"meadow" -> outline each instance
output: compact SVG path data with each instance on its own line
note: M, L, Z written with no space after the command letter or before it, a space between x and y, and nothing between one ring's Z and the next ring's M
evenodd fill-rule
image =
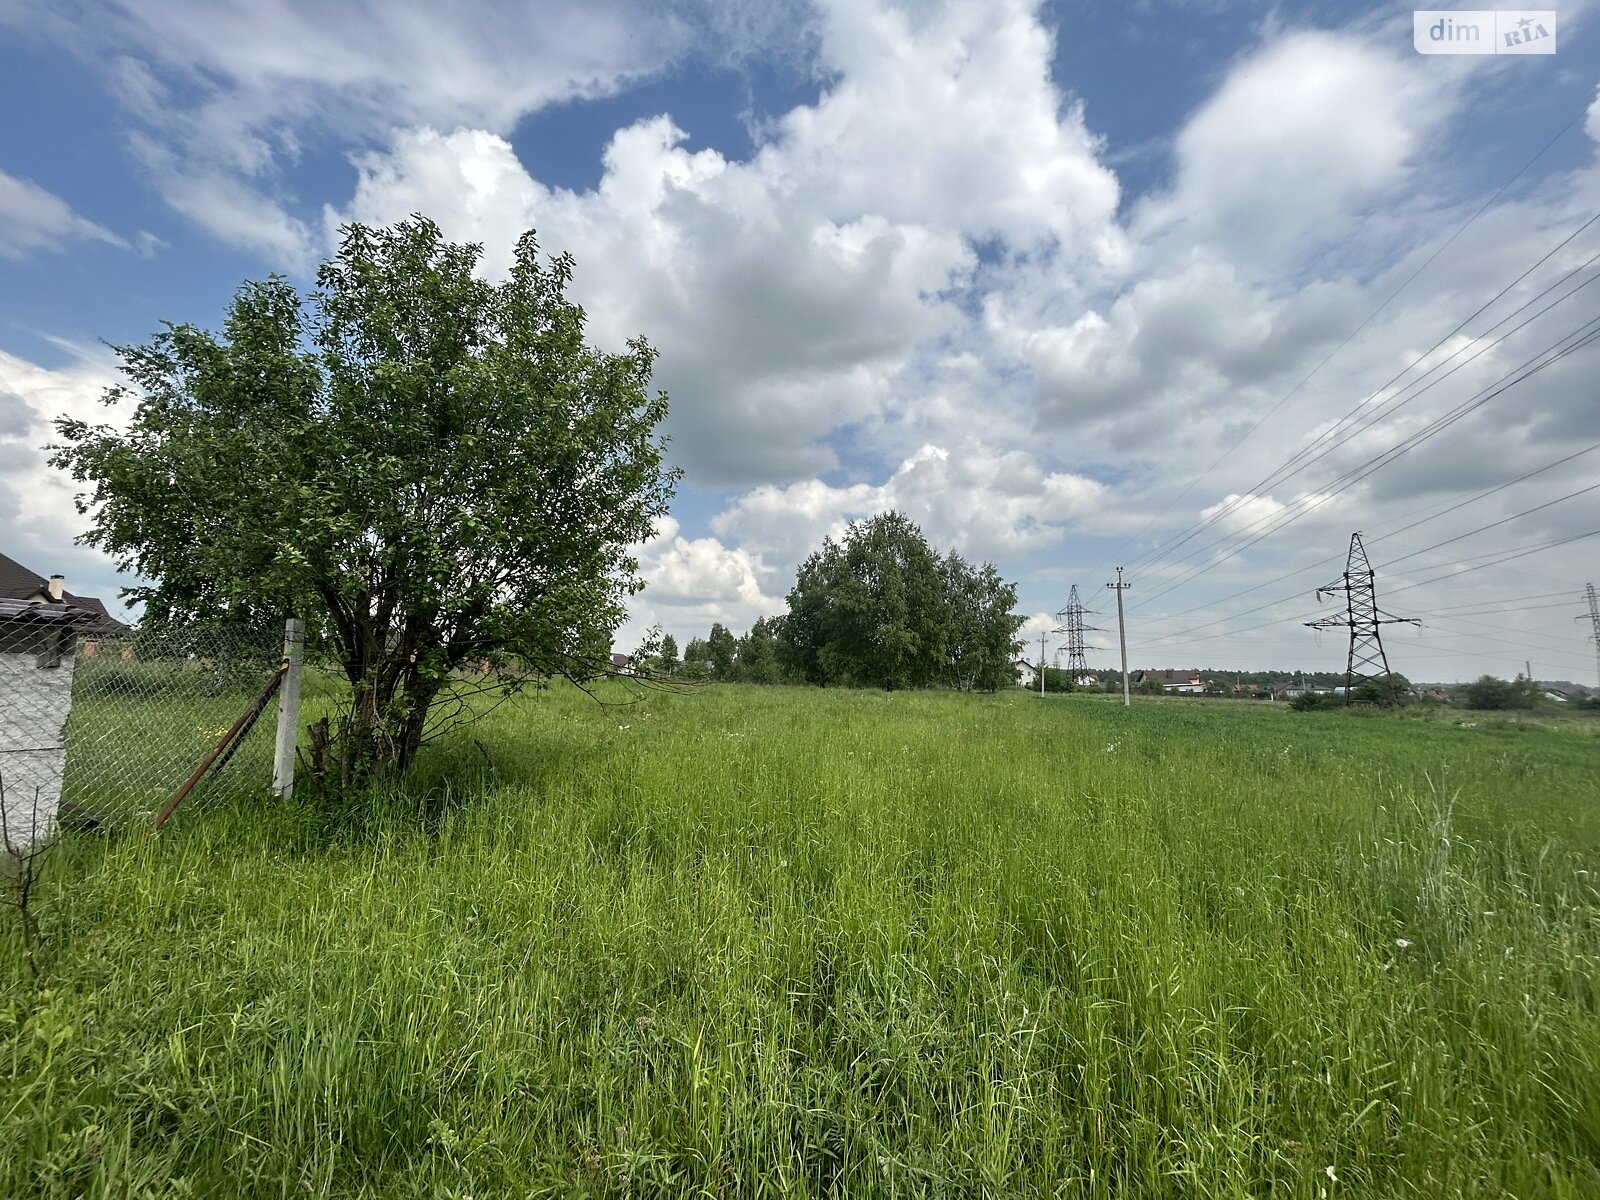
M405 791L343 808L222 796L187 807L160 836L68 837L54 854L40 916L50 944L42 978L26 971L11 922L0 929L0 1197L262 1196L411 1197L1583 1197L1600 1192L1600 727L1291 713L1272 705L1005 694L993 697L720 686L595 702L567 686L526 694L432 755Z

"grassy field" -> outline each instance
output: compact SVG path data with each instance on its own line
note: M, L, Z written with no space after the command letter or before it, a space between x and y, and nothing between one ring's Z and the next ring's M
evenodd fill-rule
M0 936L0 1196L793 1197L1596 1197L1600 1182L1600 726L1527 727L1287 713L1277 706L1006 695L993 698L720 687L602 709L569 688L527 695L431 759L411 790L371 812L235 801L186 810L158 840L141 833L61 846L45 898L48 971L33 983L8 926Z

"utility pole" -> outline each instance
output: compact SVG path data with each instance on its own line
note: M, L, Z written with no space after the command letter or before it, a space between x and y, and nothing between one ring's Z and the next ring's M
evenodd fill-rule
M1127 652L1123 592L1132 586L1122 582L1123 567L1119 566L1117 570L1117 581L1105 585L1116 592L1120 647L1121 651L1122 686L1124 706L1131 706Z
M1038 665L1039 694L1043 697L1045 693L1045 670L1046 636L1042 631L1040 637L1040 649Z
M1588 617L1581 616L1574 619L1581 621L1586 620L1590 621L1593 631L1590 638L1595 642L1596 652L1597 682L1600 682L1600 597L1597 593L1596 585L1592 581L1586 587L1586 597L1589 609Z
M1390 669L1380 636L1380 625L1390 623L1421 624L1417 619L1392 617L1377 606L1375 587L1375 574L1366 555L1360 532L1352 534L1346 569L1342 579L1317 590L1319 602L1326 595L1343 591L1346 601L1345 614L1304 623L1317 630L1336 627L1348 627L1350 631L1345 690L1345 704L1350 704L1357 683L1381 683L1393 705L1398 706L1398 696L1394 693Z
M278 697L279 706L275 745L272 789L275 795L287 798L291 795L294 778L304 660L305 624L302 619L288 618L285 623L283 659L288 665Z

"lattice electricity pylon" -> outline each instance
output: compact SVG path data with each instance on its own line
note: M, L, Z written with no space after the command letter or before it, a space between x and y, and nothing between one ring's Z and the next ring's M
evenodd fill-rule
M1086 626L1084 616L1088 612L1080 602L1077 585L1071 585L1068 606L1056 614L1058 620L1064 620L1065 624L1054 631L1067 634L1068 674L1075 681L1087 674L1085 632L1102 631L1099 627Z
M1586 595L1589 611L1588 615L1575 618L1580 621L1587 620L1591 623L1593 631L1591 637L1595 644L1596 652L1597 680L1600 680L1600 597L1597 593L1595 584L1591 582L1587 585Z
M1395 617L1378 608L1375 590L1375 574L1365 552L1360 533L1352 534L1346 569L1342 579L1317 590L1317 599L1342 591L1346 600L1345 615L1305 623L1308 627L1320 630L1344 626L1350 629L1345 691L1345 702L1350 704L1358 684L1377 683L1389 696L1390 703L1399 703L1393 692L1390 669L1380 636L1382 624L1402 623L1420 625L1417 619Z

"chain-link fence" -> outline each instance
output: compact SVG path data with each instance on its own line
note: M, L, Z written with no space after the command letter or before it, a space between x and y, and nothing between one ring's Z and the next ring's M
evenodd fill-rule
M243 719L244 725L193 788L194 800L265 791L271 784L275 708L261 697L278 670L282 644L211 629L126 630L64 605L29 605L0 601L0 793L6 843L15 852L64 828L110 826L149 819L167 803Z

